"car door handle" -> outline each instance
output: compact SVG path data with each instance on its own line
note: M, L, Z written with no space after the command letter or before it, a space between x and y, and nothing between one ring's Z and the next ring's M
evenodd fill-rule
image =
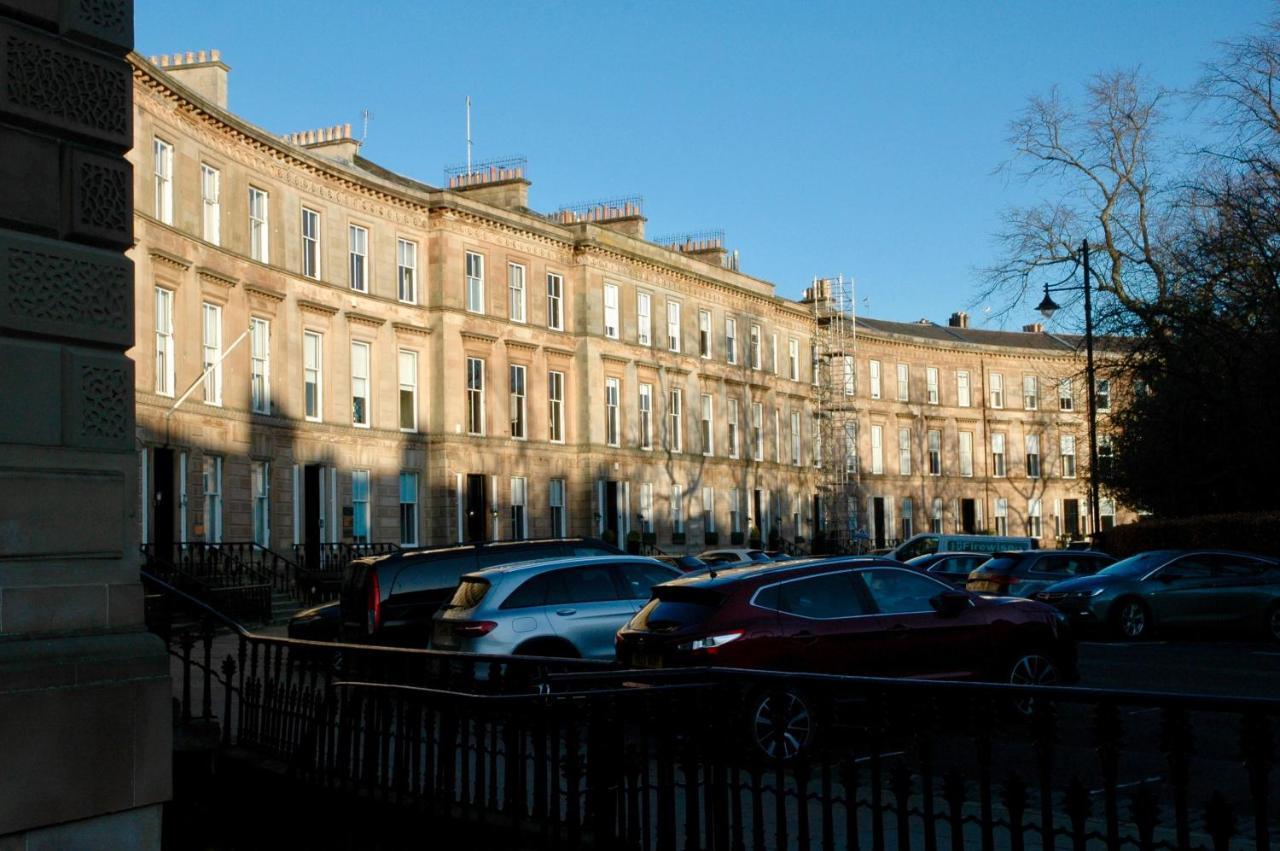
M794 637L802 643L807 645L815 643L817 641L817 637L811 631L801 631L794 634Z
M577 610L574 608L567 608L555 611L557 615L568 616L576 614Z

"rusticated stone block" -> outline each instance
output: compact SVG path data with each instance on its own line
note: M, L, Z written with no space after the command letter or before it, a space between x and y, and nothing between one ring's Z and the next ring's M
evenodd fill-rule
M118 248L128 248L132 243L132 183L130 165L118 157L103 157L74 148L66 159L67 165L66 183L69 188L68 220L65 231L70 238L82 238L109 243Z
M131 68L123 58L111 59L91 50L48 37L32 29L0 21L0 112L22 117L65 133L80 135L125 149L131 148Z
M133 362L121 355L100 355L74 351L64 353L62 386L64 390L63 402L62 437L64 445L85 448L95 448L130 452L133 447L134 406L132 402Z
M0 416L0 443L55 446L62 441L62 397L60 391L62 372L61 348L55 344L17 339L0 340L0 399L11 400L11 410Z
M67 557L119 559L124 551L126 512L121 498L126 492L125 478L120 474L93 470L33 470L0 468L0 559L40 557L52 558Z
M128 0L63 0L62 26L65 32L77 37L101 43L104 47L116 49L122 56L133 46L133 3Z
M4 328L116 345L123 349L133 344L133 262L116 253L0 230L0 328Z

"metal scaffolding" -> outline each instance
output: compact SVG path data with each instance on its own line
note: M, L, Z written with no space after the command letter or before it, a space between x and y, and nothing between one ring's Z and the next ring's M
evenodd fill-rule
M841 275L828 278L815 278L807 296L815 315L817 331L814 355L816 401L815 456L821 459L815 462L821 471L819 519L828 550L850 552L865 548L865 536L859 537L858 507L860 490L856 406L856 313L854 280Z

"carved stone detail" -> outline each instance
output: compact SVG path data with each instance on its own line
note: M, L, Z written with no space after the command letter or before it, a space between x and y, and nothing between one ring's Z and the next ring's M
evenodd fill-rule
M105 239L124 245L132 243L132 220L131 177L128 165L117 159L98 157L75 149L70 159L71 217L69 232L74 235Z
M0 32L3 42L3 88L0 93L4 106L39 120L80 131L126 146L132 144L130 124L132 96L128 66L122 62L112 64L82 52L75 52L66 46L26 36L5 26Z
M133 285L132 264L120 256L35 238L2 238L0 242L0 324L23 329L127 345L132 344L133 322L131 296Z
M128 407L131 403L128 378L124 370L98 366L82 365L80 379L83 403L81 425L81 437L91 440L117 441L126 437L129 432Z

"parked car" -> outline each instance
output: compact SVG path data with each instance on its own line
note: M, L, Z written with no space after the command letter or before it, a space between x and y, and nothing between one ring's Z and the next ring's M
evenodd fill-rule
M431 646L436 649L482 653L614 659L614 635L651 596L652 586L681 576L679 569L650 558L631 556L600 556L596 557L542 560L481 570L463 576L451 600L436 613Z
M964 588L974 593L1029 597L1036 592L1065 579L1092 575L1115 561L1114 557L1102 552L1089 550L1025 550L1014 552L1000 552L983 561L968 575Z
M341 628L341 605L338 600L298 611L291 616L286 626L288 638L316 641L338 641Z
M718 548L704 551L697 556L706 564L729 564L753 562L770 563L771 559L764 550L755 548Z
M792 561L773 566L729 568L712 576L688 576L654 587L654 596L617 634L618 661L640 669L713 665L793 672L986 680L1043 685L1077 680L1075 643L1065 620L1053 608L1030 600L974 596L888 559L846 557ZM808 696L790 688L777 709L770 691L748 693L746 703L749 735L765 754L790 756L807 746L813 734ZM782 713L782 727L789 731L782 741L775 740L775 713Z
M706 562L696 556L688 555L668 555L667 554L652 556L657 560L670 565L685 573L706 568Z
M997 552L1030 549L1035 549L1039 547L1038 539L1027 537L963 534L920 533L912 536L896 547L887 552L887 557L903 562L921 555L939 552L974 552L990 554Z
M1058 607L1075 622L1089 627L1109 629L1119 638L1131 640L1146 638L1158 629L1175 627L1240 628L1256 631L1280 642L1280 563L1275 559L1251 554L1216 550L1158 550L1140 553L1114 563L1091 576L1065 580L1037 592L1034 598Z
M918 556L905 562L909 566L927 573L937 579L958 588L964 588L970 573L990 557L984 553L943 552Z
M542 558L622 554L617 547L596 539L569 538L481 543L405 551L353 560L344 578L341 596L341 639L349 641L426 647L432 633L432 618L439 606L450 600L461 576L481 568Z

